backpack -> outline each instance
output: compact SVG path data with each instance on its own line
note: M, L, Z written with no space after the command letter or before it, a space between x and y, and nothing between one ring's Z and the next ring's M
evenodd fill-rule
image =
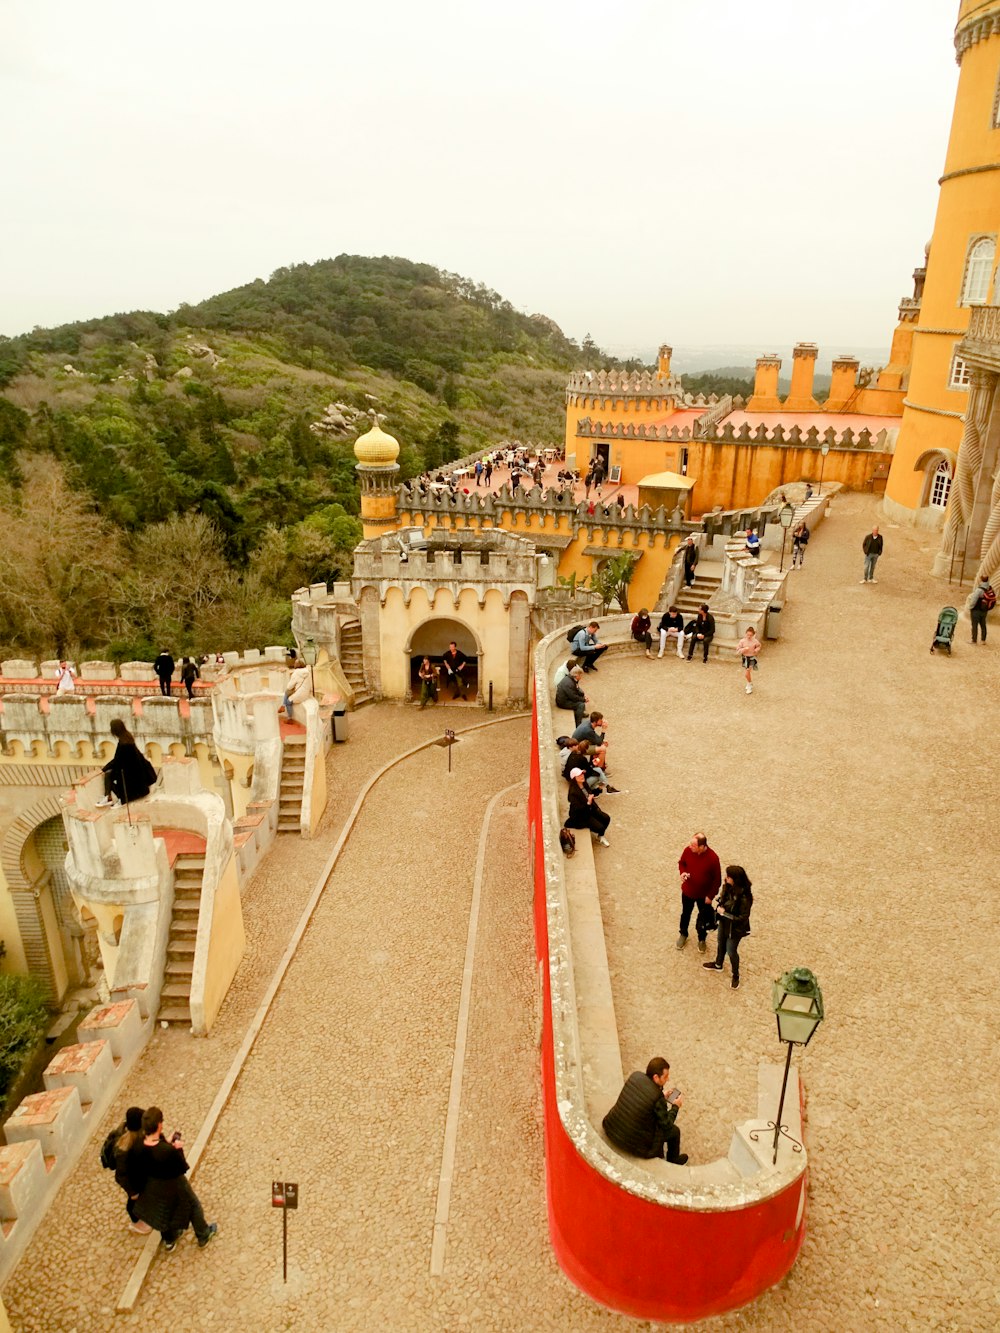
M981 607L986 611L990 611L995 608L997 600L997 596L991 585L987 585L982 591L980 602Z
M574 625L566 634L566 640L572 644L577 634L586 628L586 625Z
M100 1151L100 1163L103 1168L114 1170L116 1166L115 1157L115 1145L125 1131L124 1123L108 1132Z
M567 857L572 856L575 852L576 848L575 835L571 829L563 827L560 831L560 845L563 852Z

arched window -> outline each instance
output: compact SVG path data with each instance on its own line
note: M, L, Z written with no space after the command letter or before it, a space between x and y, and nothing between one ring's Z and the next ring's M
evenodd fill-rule
M983 237L973 243L968 253L961 301L962 305L982 304L987 301L994 256L995 243L993 238Z
M929 502L930 506L941 509L946 508L948 498L952 482L952 476L951 469L947 461L942 459L932 479Z

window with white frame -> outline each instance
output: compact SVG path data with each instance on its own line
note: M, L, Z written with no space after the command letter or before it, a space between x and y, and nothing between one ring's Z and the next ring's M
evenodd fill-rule
M968 252L960 304L965 305L983 304L987 301L993 264L995 247L995 239L991 237L981 237L972 243Z
M947 461L942 460L933 476L930 493L929 504L933 507L942 509L946 508L948 498L952 482L951 469Z
M952 359L948 388L953 389L967 389L971 383L971 370L963 358L956 353Z

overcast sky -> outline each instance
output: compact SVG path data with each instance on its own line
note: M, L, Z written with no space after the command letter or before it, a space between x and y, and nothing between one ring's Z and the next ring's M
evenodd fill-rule
M599 4L589 0L424 0L344 4L344 0L176 0L168 6L121 0L0 0L0 111L3 117L3 201L0 210L0 333L131 309L169 309L269 274L278 266L349 253L401 255L457 272L495 288L519 308L552 316L569 334L610 347L747 343L764 350L808 338L832 353L888 343L897 305L930 237L957 76L951 39L958 0L667 0Z

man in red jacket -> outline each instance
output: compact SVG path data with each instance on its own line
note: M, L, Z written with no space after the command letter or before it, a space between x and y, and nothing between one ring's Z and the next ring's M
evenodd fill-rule
M692 911L697 907L696 931L699 951L704 953L707 947L705 938L714 921L711 903L721 888L721 868L719 856L709 847L706 834L697 833L683 851L678 862L681 882L682 903L677 950L683 949L688 941L688 931Z

